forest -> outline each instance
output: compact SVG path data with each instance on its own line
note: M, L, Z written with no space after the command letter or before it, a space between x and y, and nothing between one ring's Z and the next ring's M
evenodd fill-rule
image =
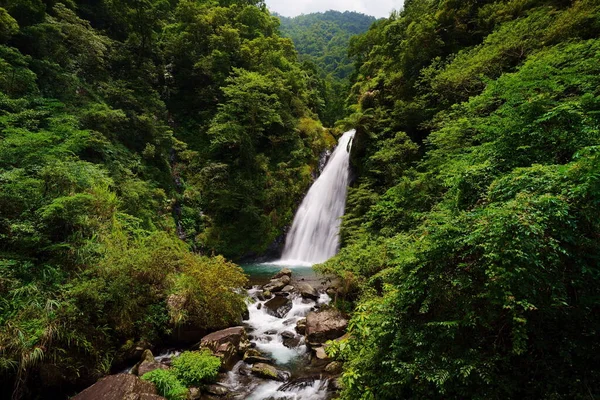
M327 356L343 363L340 399L592 399L600 396L600 85L600 2L593 0L405 0L403 8L380 20L360 14L330 12L287 18L272 14L262 0L0 0L0 398L22 399L67 398L128 363L138 347L184 339L181 334L190 328L210 332L238 324L245 305L239 290L248 280L237 262L275 253L298 205L318 172L320 154L334 146L343 129L356 129L351 155L352 179L341 228L341 252L316 269L342 281L334 305L350 317L346 339L328 343ZM212 365L203 355L181 357L181 380L189 378L188 364Z

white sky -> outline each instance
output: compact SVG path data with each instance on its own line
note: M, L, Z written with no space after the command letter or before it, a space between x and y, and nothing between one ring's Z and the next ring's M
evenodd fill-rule
M316 12L323 12L328 10L347 11L355 11L380 18L381 17L388 17L390 13L393 9L400 9L404 0L264 0L271 12L275 12L281 15L290 17Z

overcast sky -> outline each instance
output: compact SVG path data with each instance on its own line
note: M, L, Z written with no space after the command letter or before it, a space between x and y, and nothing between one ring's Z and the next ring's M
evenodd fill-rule
M284 16L288 16L292 17L302 14L306 14L314 12L323 12L328 10L347 11L356 11L377 17L387 17L393 9L399 9L403 3L403 0L265 0L271 12L275 12Z

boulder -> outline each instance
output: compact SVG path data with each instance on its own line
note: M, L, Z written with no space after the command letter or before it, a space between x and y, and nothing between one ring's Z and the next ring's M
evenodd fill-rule
M288 348L292 349L296 348L300 344L301 338L300 336L295 336L297 337L288 338L284 338L283 341L283 345Z
M245 305L241 315L242 321L246 321L249 320L250 316L249 310L247 305Z
M306 318L303 318L297 321L295 329L299 334L304 335L306 331Z
M304 282L302 282L297 285L297 289L298 291L302 297L307 299L318 300L320 296L319 295L318 291L309 284Z
M221 385L217 384L213 384L206 386L206 392L212 395L222 397L220 396L225 396L229 394L229 390L225 387Z
M74 400L158 400L166 400L162 397L157 395L155 386L151 383L143 380L131 374L119 374L105 377L71 399Z
M270 379L280 381L286 381L290 376L289 372L278 369L276 367L263 363L255 363L252 368L252 373L257 376L266 379Z
M294 338L296 336L293 332L287 331L285 331L281 333L281 336L284 338Z
M273 296L272 295L271 291L267 290L265 290L262 292L264 299L269 299Z
M285 286L282 290L282 292L286 292L288 293L293 291L294 290L294 286L290 285Z
M341 372L342 368L342 363L337 361L336 361L329 363L325 368L325 372L333 374L337 374Z
M273 279L278 279L284 276L286 276L289 278L291 278L292 272L289 268L284 268L271 278Z
M292 302L289 298L285 297L276 296L264 304L265 311L270 315L280 318L284 318L291 309L292 307Z
M267 284L263 287L263 293L266 291L274 292L278 292L280 291L289 284L291 280L289 276L285 275L281 277L276 279L273 279ZM265 296L266 298L266 293Z
M246 363L250 364L261 363L270 363L271 361L270 359L266 357L259 351L255 349L248 349L244 355L243 359Z
M143 353L140 362L133 367L131 373L141 377L142 376L147 373L157 369L168 369L168 366L156 361L154 357L152 352L147 348Z
M209 334L202 338L200 342L200 348L204 349L208 349L217 356L221 357L222 367L221 369L226 371L231 369L244 353L250 346L250 342L248 341L246 331L244 327L239 326L226 329Z
M306 322L306 339L311 344L320 344L324 343L328 340L333 340L343 335L348 325L348 321L338 309L330 308L319 312L311 312L307 315Z

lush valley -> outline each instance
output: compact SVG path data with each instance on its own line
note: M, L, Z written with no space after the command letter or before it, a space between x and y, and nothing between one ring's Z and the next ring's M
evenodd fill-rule
M345 106L347 94L350 88L350 82L355 70L353 63L348 54L348 49L351 41L355 36L366 32L374 21L374 17L355 12L348 12L328 11L323 13L313 13L290 18L280 16L281 24L280 29L283 35L292 39L299 54L307 69L313 68L319 78L318 85L323 103L317 111L322 122L328 126L332 126L348 114Z

